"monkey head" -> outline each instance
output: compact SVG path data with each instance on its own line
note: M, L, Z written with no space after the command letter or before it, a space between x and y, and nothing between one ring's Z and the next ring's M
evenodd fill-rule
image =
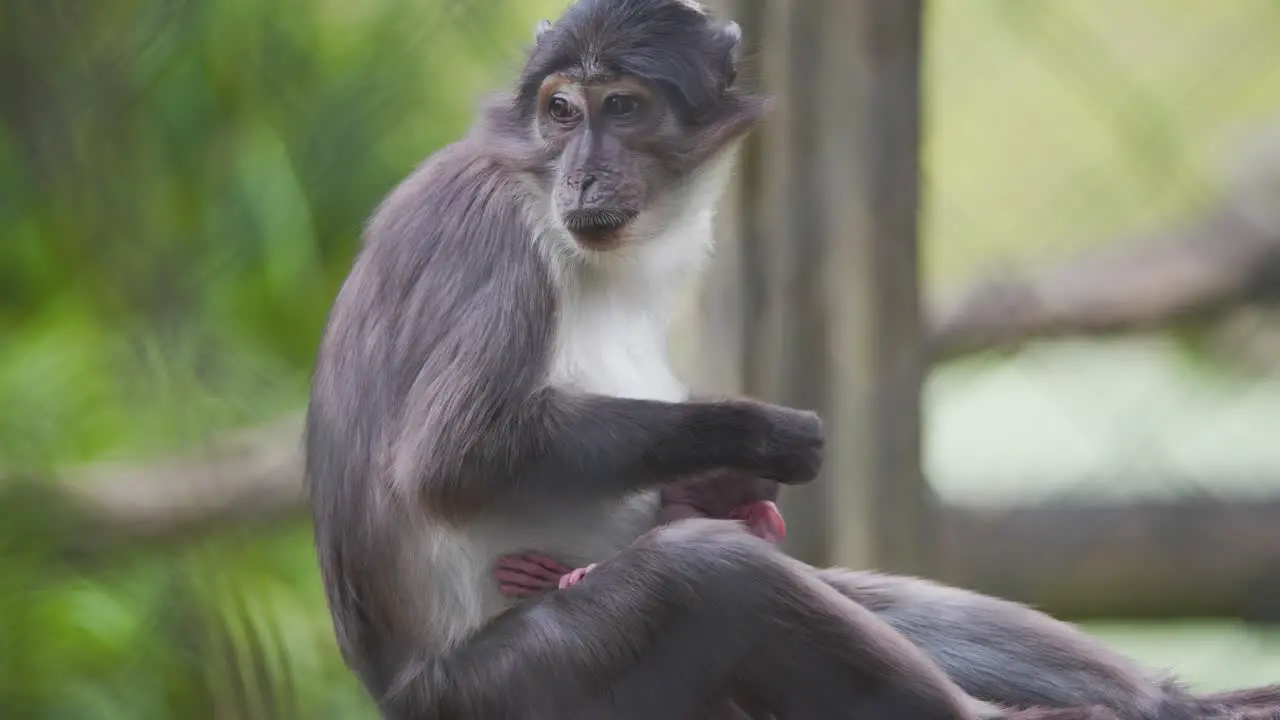
M768 101L735 85L741 32L736 23L714 20L694 0L579 0L554 23L542 22L514 98L513 118L536 148L529 168L549 205L549 214L582 248L605 250L659 236L674 223L710 204L707 191L718 192L720 179L708 177L719 159L762 118Z

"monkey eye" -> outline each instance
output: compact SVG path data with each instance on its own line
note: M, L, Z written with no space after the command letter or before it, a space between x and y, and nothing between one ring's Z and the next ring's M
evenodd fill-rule
M552 96L548 104L547 110L549 115L554 119L560 122L569 122L577 118L578 112L574 105L570 102L562 95L558 94Z
M638 96L631 94L619 94L610 95L606 99L603 107L606 114L615 117L625 117L636 113L641 108L641 101Z

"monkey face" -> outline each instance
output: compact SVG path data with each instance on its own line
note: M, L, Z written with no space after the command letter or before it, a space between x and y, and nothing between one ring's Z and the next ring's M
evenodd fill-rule
M605 249L621 244L633 222L653 203L654 190L672 181L649 147L654 141L675 131L672 113L662 93L633 78L596 78L586 82L558 73L545 79L538 97L537 132L544 141L558 149L549 174L551 206L559 222L581 244L592 249Z
M571 7L555 25L542 23L517 96L518 110L543 152L538 174L555 219L582 247L604 250L658 236L680 218L707 205L705 188L717 184L707 178L725 151L762 119L766 100L736 88L736 53L741 37L737 24L714 22L697 4L682 0L584 0Z

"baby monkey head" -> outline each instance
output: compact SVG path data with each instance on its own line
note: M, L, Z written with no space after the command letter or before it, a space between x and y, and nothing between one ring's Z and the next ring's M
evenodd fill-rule
M553 217L584 247L602 251L659 234L672 223L714 201L719 175L708 171L762 118L767 100L740 89L735 83L741 33L736 23L714 20L694 0L579 0L554 23L541 22L516 95L516 115L538 149L535 173L549 201Z

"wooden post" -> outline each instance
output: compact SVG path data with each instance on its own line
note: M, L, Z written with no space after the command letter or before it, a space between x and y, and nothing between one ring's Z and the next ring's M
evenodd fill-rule
M718 207L715 225L717 248L700 293L698 308L687 327L696 339L681 368L699 391L726 394L747 393L747 374L753 349L748 344L748 326L758 321L760 301L764 297L758 251L764 231L756 204L765 191L762 185L762 133L757 133L746 139L731 183ZM734 19L742 27L744 38L741 77L756 78L760 75L759 62L769 0L715 0L707 3L718 16Z
M726 344L741 353L741 362L721 371L741 374L741 390L764 399L819 411L828 424L829 446L825 475L809 487L788 489L782 497L791 535L786 549L808 562L926 573L930 543L929 494L920 469L920 384L925 363L919 319L917 239L920 68L922 0L735 0L723 3L759 49L753 72L778 102L765 130L745 150L744 166L729 206L735 209L726 259L713 272L704 301L703 328L719 328L720 335L705 334L704 366L726 363Z

